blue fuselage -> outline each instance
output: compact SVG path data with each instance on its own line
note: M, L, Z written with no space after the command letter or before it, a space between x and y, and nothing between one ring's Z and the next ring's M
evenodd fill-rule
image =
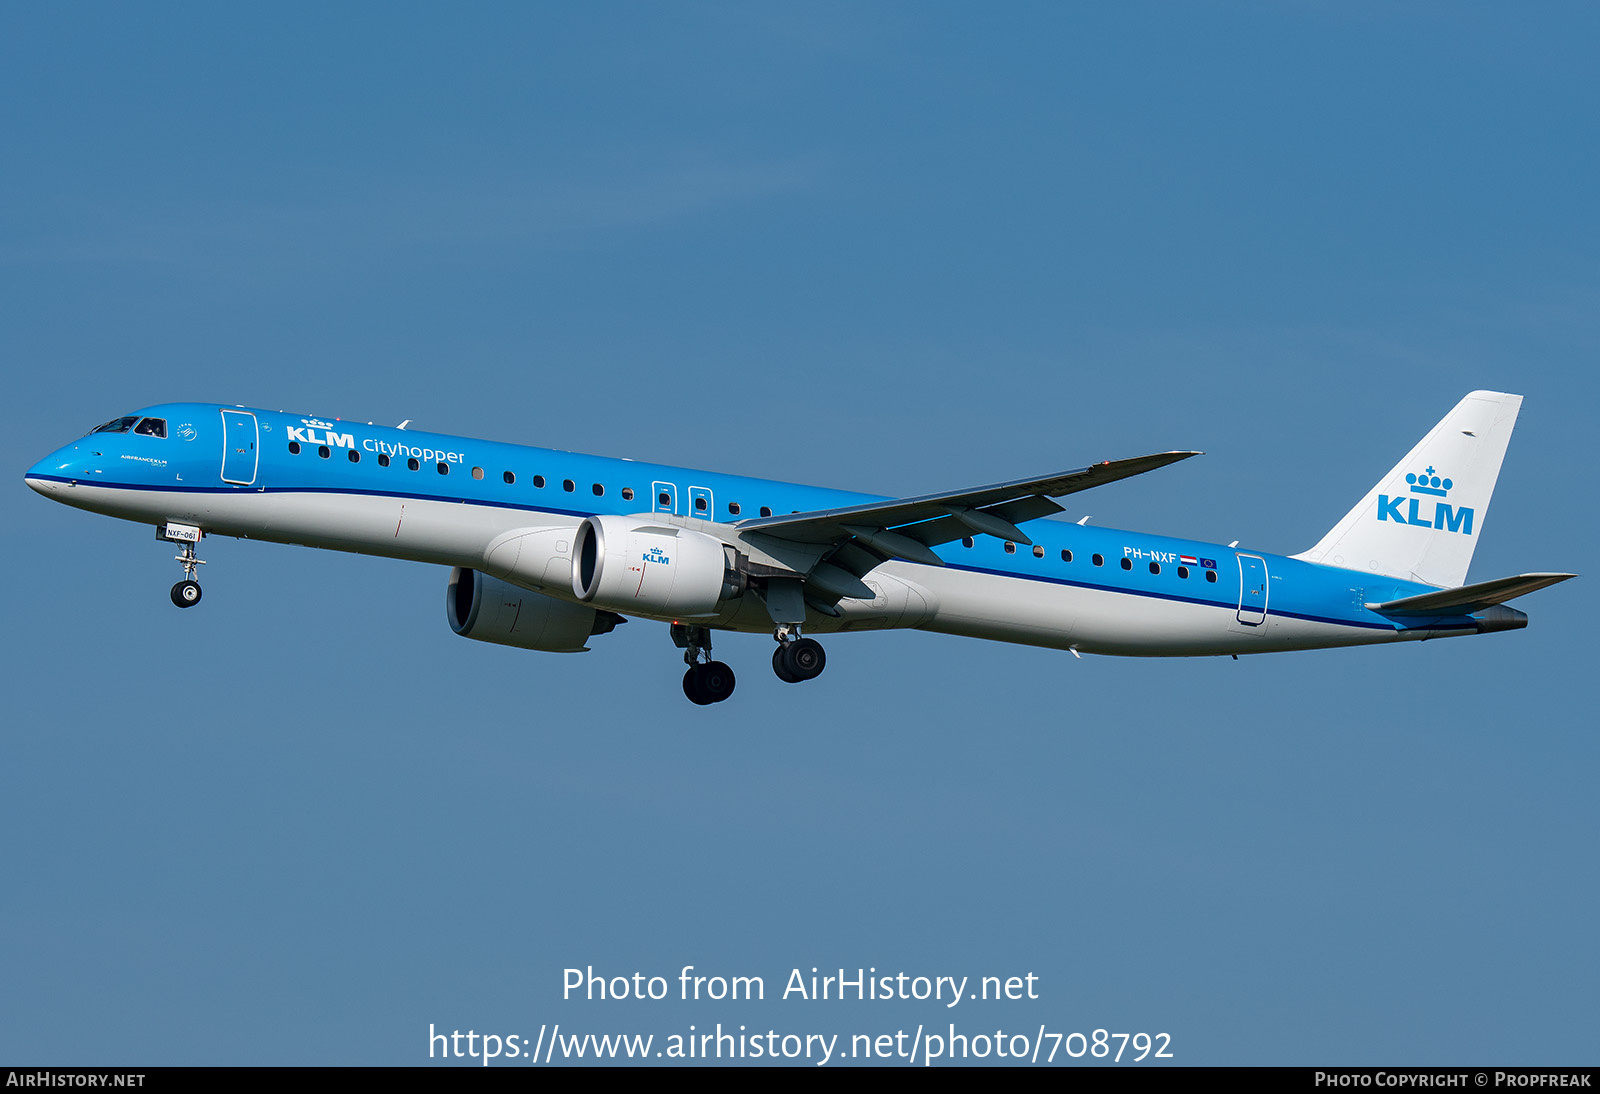
M91 433L50 455L26 472L29 486L66 504L148 523L183 522L216 534L313 545L464 567L477 566L488 539L518 522L572 522L597 514L660 514L727 525L762 516L839 508L877 500L876 496L683 468L246 408L176 402L150 407L129 416L164 422L164 437L134 430ZM1270 554L1194 541L1044 519L1025 524L1033 547L980 535L936 548L945 568L889 563L941 602L971 600L979 587L951 587L961 573L999 580L995 613L1003 618L1007 602L1053 590L1083 594L1062 610L1080 613L1052 634L1049 622L1031 619L1025 627L937 624L937 607L908 625L1088 651L1153 655L1244 652L1350 644L1475 631L1471 617L1387 618L1364 606L1428 591L1430 586ZM1206 609L1206 624L1160 610L1162 606ZM1138 608L1119 612L1139 622L1119 628L1117 603ZM951 611L953 621L973 615L971 606ZM752 630L730 616L723 624Z

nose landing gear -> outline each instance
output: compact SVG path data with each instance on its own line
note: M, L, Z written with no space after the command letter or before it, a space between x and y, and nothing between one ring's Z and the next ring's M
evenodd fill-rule
M158 538L179 542L181 546L181 553L173 558L183 566L185 578L173 586L170 594L173 604L180 608L191 607L200 601L203 592L196 578L197 566L205 564L205 560L197 559L195 552L195 545L203 534L199 528L187 526L167 524L157 528Z

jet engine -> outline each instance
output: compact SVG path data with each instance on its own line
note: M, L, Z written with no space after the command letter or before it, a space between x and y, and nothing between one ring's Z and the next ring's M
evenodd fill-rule
M617 624L627 621L615 613L580 604L574 604L504 582L479 572L458 567L452 570L447 589L447 619L454 633L475 640L550 652L584 652L589 637L610 632Z
M573 543L572 589L579 600L619 612L677 618L695 618L716 614L718 601L740 595L742 584L739 575L730 570L724 543L706 534L637 517L600 515L586 518L578 526Z

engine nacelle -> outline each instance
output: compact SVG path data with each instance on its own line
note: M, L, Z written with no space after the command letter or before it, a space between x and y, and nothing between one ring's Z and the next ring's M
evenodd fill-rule
M614 613L564 601L501 581L483 573L458 567L452 570L447 589L447 619L454 633L475 640L550 652L584 652L587 638L608 632L624 619Z
M728 571L724 544L716 538L691 530L650 521L647 517L600 515L583 519L573 539L572 589L579 599L617 612L683 618L705 617L716 614L719 601L740 594L738 576Z

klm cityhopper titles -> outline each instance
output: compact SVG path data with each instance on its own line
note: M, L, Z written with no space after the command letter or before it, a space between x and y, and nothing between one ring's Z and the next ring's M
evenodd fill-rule
M195 546L207 535L244 537L395 557L451 567L445 605L449 626L463 637L546 652L579 652L630 616L665 622L687 665L682 690L696 704L720 703L734 692L735 673L709 655L717 629L774 634L773 672L787 684L812 680L825 669L823 646L803 634L910 628L1083 652L1143 656L1233 655L1477 634L1524 627L1528 617L1504 602L1574 575L1538 572L1465 585L1467 572L1522 399L1482 390L1468 395L1312 549L1290 556L1045 519L1064 509L1055 499L1166 466L1198 453L1177 451L1101 463L1052 475L899 499L441 435L245 408L186 403L158 405L110 420L28 470L26 484L46 497L89 511L154 525L158 536L178 543L185 577L171 591L180 608L200 602Z

